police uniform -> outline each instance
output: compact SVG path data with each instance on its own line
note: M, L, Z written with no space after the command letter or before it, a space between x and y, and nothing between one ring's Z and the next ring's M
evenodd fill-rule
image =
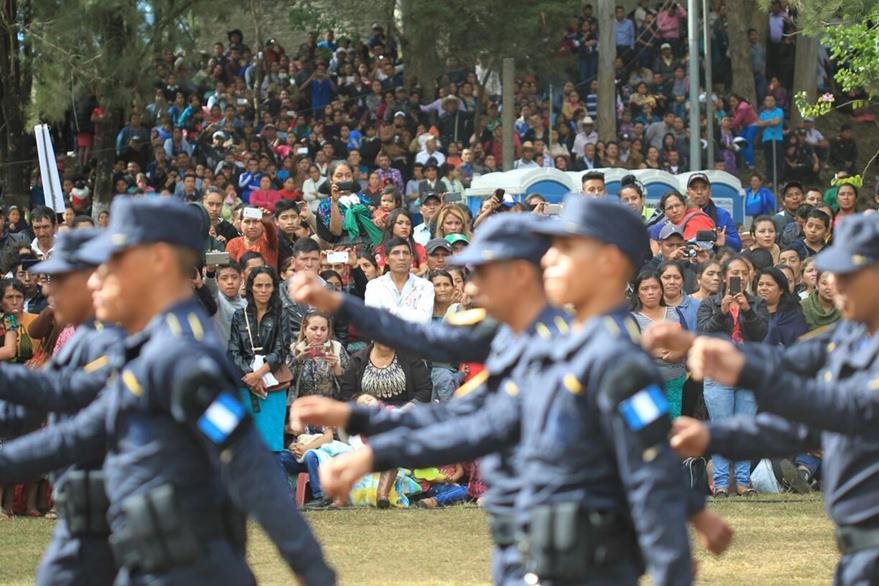
M48 416L51 425L69 418L94 400L122 358L116 350L124 337L120 329L90 320L79 326L61 350L40 370L29 369L22 365L0 364L0 429L17 433L30 422L43 420ZM59 516L51 541L38 569L36 584L94 585L111 584L116 573L108 541L109 531L106 521L107 502L101 468L101 457L91 462L55 471L50 475ZM32 267L32 273L54 275L87 269L96 266L77 258L77 250L98 233L94 230L76 230L57 235L52 258Z
M0 483L73 463L95 460L103 456L113 554L120 568L116 584L253 584L255 580L244 559L245 522L238 509L248 512L262 525L290 567L309 585L335 584L334 574L326 565L316 540L289 498L288 488L274 461L236 397L237 381L224 349L197 300L192 297L178 301L155 316L144 329L125 338L124 349L126 362L120 373L96 401L73 418L7 444L0 451ZM110 228L80 251L80 257L100 262L134 245L162 242L200 252L199 215L189 207L171 200L117 198L112 205Z
M692 578L686 522L694 503L685 485L680 463L663 442L669 422L659 376L650 359L630 338L638 330L633 322L625 322L621 308L591 319L578 331L549 345L535 345L476 414L419 430L419 440L428 450L385 434L369 438L376 469L385 469L412 458L414 465L471 459L520 442L518 477L524 480L516 502L523 554L529 581L545 584L635 584L642 571L642 556L656 584L689 584ZM541 229L543 233L589 236L617 246L637 267L647 248L647 235L639 217L619 204L608 200L580 198L569 200L558 225ZM645 441L643 431L652 433L652 442ZM619 390L630 394L620 398Z
M447 438L439 445L422 442L419 430L433 424L470 415L482 409L489 397L497 393L502 382L509 377L528 349L539 339L548 342L551 338L568 332L569 314L547 304L524 332L517 332L486 317L484 309L472 310L451 318L452 326L407 322L387 312L365 306L359 299L346 295L340 310L358 330L378 342L407 351L430 360L445 362L485 362L485 370L459 389L452 401L438 404L417 405L410 409L392 411L353 405L348 427L349 433L363 434L371 437L402 428L406 431L389 436L407 444L407 450L428 451L446 446L452 438ZM481 502L490 515L490 526L495 547L492 556L492 573L495 584L521 584L524 575L515 541L514 505L521 483L515 468L515 446L510 445L480 460L480 473L488 488ZM528 231L535 221L530 215L514 215L489 219L480 228L472 244L460 254L450 259L452 263L472 265L495 261L522 259L538 263L548 247L548 239L529 235ZM402 459L402 466L409 465Z
M753 390L759 407L765 412L753 418L737 418L710 425L711 439L709 452L746 457L783 457L809 449L823 449L822 482L827 512L836 525L837 542L842 555L835 576L835 584L873 584L879 580L879 424L879 335L869 333L863 324L842 320L833 330L784 350L752 343L743 346L745 361L739 381L740 385ZM839 226L833 244L816 257L817 268L840 274L850 273L869 267L873 269L879 260L879 215L846 218Z

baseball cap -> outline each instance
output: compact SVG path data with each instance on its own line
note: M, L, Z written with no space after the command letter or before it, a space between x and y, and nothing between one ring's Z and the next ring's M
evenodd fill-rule
M110 214L111 219L108 228L95 238L86 243L79 252L79 258L88 263L99 264L106 261L115 254L138 245L161 242L190 249L197 252L202 252L204 244L202 235L203 229L202 215L195 206L188 205L175 199L163 198L148 198L116 197L111 205Z
M695 181L703 181L710 186L710 181L707 174L701 172L697 172L690 175L687 180L687 185L688 189Z
M683 229L670 222L669 222L660 230L659 237L659 241L664 240L674 235L678 235L682 238L685 238Z
M427 243L425 247L427 254L433 254L436 250L441 249L451 252L451 246L445 239L441 238L434 238Z

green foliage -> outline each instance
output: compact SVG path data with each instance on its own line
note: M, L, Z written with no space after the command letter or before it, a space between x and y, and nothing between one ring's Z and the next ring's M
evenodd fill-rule
M187 51L195 44L195 34L191 26L193 15L217 12L216 3L200 0L47 0L33 0L34 17L32 25L22 32L30 41L34 49L34 93L28 112L30 122L61 120L74 99L81 99L94 90L104 106L126 106L137 95L148 90L155 80L154 67L156 60L169 52Z
M799 10L799 24L805 33L818 35L829 49L830 55L840 66L835 75L836 80L845 92L863 87L871 97L879 95L879 0L795 0L794 4Z

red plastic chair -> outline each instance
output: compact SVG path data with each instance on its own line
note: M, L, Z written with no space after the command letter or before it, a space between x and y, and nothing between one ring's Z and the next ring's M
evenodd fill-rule
M303 507L306 501L306 493L309 492L309 475L306 473L299 473L297 478L296 497L296 503L299 508Z

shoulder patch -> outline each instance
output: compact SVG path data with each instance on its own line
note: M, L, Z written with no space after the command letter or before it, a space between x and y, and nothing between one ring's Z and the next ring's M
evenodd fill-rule
M128 390L134 395L138 397L143 396L144 390L135 376L130 370L126 369L122 374L122 380Z
M191 312L187 315L187 320L191 330L194 338L198 341L202 341L204 337L204 330L202 325L197 315Z
M512 397L516 397L519 393L519 387L513 381L509 380L504 383L504 390L508 395Z
M874 378L876 379L871 380L868 385L869 390L874 391L879 390L879 378Z
M458 326L472 326L486 319L487 314L484 308L477 308L459 312L449 315L446 321L449 325Z
M173 335L178 337L182 335L182 327L180 322L176 315L169 313L166 316L166 323L171 331Z
M489 373L487 370L483 370L468 381L461 385L454 393L454 397L462 397L469 394L487 381L489 377Z
M582 384L575 374L571 373L567 373L563 378L562 382L565 389L574 395L578 395L582 394L584 389Z
M84 366L83 369L84 372L90 374L95 372L105 367L109 364L109 360L106 354L95 359Z

